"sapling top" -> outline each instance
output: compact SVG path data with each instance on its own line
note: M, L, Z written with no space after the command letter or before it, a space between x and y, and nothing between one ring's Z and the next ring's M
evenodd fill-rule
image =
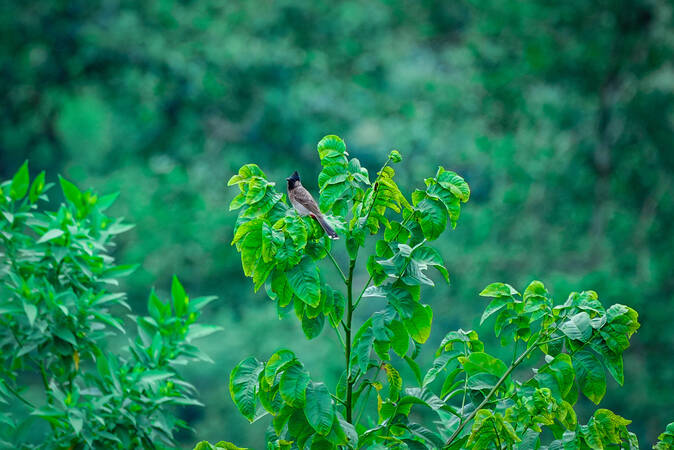
M249 356L232 370L228 388L237 407L250 422L272 414L266 438L268 448L544 448L600 448L637 447L636 437L625 428L629 421L605 409L598 409L586 424L579 424L573 406L581 393L598 405L606 391L605 370L622 385L622 354L639 325L636 311L619 303L605 309L594 292L572 293L564 303L556 303L541 282L534 281L521 293L508 284L492 283L480 294L491 299L481 321L494 321L494 331L513 359L508 363L488 353L475 331L451 331L442 340L431 368L424 373L415 360L429 337L433 315L431 306L423 303L422 286L434 287L429 269L436 268L441 280L450 281L442 256L432 245L448 226L456 227L462 203L469 200L470 188L462 177L441 167L407 198L397 186L393 166L403 160L398 150L391 151L373 181L357 159L349 157L344 142L336 136L325 136L316 148L323 168L318 177L320 212L344 239L346 266L332 254L332 243L313 220L299 216L258 166L247 163L228 182L241 190L229 207L240 210L232 242L240 253L244 272L253 279L255 291L264 285L281 318L294 311L308 340L320 336L326 321L341 343L345 366L334 392L321 382L315 381L293 352L281 348L265 362ZM368 275L364 286L354 286L362 249L369 235L376 239L373 253L364 258ZM357 326L354 312L364 299L381 307ZM331 285L324 274L332 265L342 285ZM518 369L527 362L539 367L532 372ZM413 377L404 380L401 367L408 366ZM204 441L197 448L213 448Z

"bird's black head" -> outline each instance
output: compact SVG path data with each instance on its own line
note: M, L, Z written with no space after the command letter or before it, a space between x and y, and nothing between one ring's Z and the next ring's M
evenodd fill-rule
M288 185L288 189L292 189L297 185L295 184L300 184L300 179L299 175L297 171L295 171L290 177L286 178Z

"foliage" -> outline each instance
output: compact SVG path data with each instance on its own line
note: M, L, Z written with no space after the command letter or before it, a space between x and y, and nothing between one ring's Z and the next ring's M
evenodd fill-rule
M255 164L245 165L228 183L238 185L240 192L230 207L240 210L233 241L241 255L244 273L252 278L256 289L266 284L269 297L276 302L280 317L293 308L308 339L317 338L327 321L343 345L345 368L334 394L322 383L314 381L293 352L281 348L264 361L249 357L238 364L230 373L229 390L238 409L251 423L269 414L274 417L266 435L268 448L335 448L339 447L450 448L586 448L638 447L636 436L625 428L631 422L606 409L597 409L586 424L579 424L574 407L581 393L597 405L606 393L606 371L619 383L623 384L623 353L639 326L636 310L617 303L606 309L593 291L570 294L564 303L556 303L541 282L533 281L521 294L509 284L492 283L479 294L491 299L480 321L495 319L493 329L504 347L512 347L513 358L509 364L486 352L477 332L460 330L447 333L436 353L432 366L423 376L416 359L431 330L433 309L422 302L421 286L435 286L427 271L435 267L446 282L450 281L441 256L428 242L436 240L449 224L454 229L460 214L460 204L469 200L470 188L461 176L440 167L435 176L425 180L426 188L413 191L410 203L395 183L392 165L401 161L400 153L393 150L372 183L356 158L349 159L344 142L336 136L325 136L317 146L323 169L319 177L320 205L344 240L349 260L346 273L329 251L331 242L311 219L298 216ZM368 281L356 297L352 288L357 258L369 235L377 237L374 253L367 258ZM353 335L353 313L363 299L384 299L385 306L372 314ZM346 294L326 283L318 263L329 260L342 277ZM543 356L545 361L533 367L533 375L517 380L512 372L526 361L534 363ZM418 424L418 409L433 411L434 420ZM368 413L370 392L376 392L376 414ZM400 373L408 365L415 377L405 380Z
M667 426L665 431L658 437L659 441L654 447L654 449L659 450L669 450L674 448L674 423L667 424Z
M192 340L209 334L218 328L196 323L201 310L213 297L189 299L177 277L173 278L170 303L164 302L152 291L147 304L149 316L129 316L138 329L137 335L115 353L108 348L108 342L114 334L126 333L126 324L118 317L120 308L130 309L123 292L109 290L118 284L118 279L131 273L136 266L115 264L109 252L115 245L114 238L132 227L121 220L104 215L117 195L99 196L91 190L82 191L64 178L59 178L65 201L54 211L41 209L41 202L49 201L45 192L53 185L45 182L44 171L30 181L28 164L24 163L12 179L0 184L0 341L0 444L9 448L60 448L151 448L175 445L174 430L188 426L176 416L175 407L181 405L200 405L194 387L183 379L175 366L209 358L192 344ZM39 372L42 384L39 392L29 389L32 377ZM41 421L49 426L42 437L36 433Z
M218 293L221 300L212 308L212 323L228 323L227 337L238 351L224 351L220 336L202 342L219 364L187 370L204 398L224 398L227 389L220 376L247 354L270 355L279 333L295 331L294 321L272 326L273 314L255 315L276 306L248 288L236 253L227 250L237 215L220 211L235 192L224 193L219 182L246 162L255 161L273 181L297 170L306 175L320 172L313 145L327 130L338 130L372 175L381 166L382 148L400 148L408 164L396 166L396 181L406 187L428 175L435 163L451 167L471 181L471 205L451 238L434 241L453 277L451 288L439 283L424 299L434 307L433 348L443 337L441 330L476 328L487 342L494 339L476 324L481 303L473 299L486 280L508 280L519 287L541 278L551 292L564 294L589 285L607 299L617 299L638 310L645 326L632 343L640 350L625 354L626 395L618 394L618 384L608 381L605 406L635 420L631 427L643 442L654 443L667 422L674 392L672 303L674 254L674 196L669 195L673 185L674 45L674 16L669 0L621 0L600 2L531 0L338 2L295 0L255 2L233 1L32 0L3 2L1 53L0 180L8 177L28 157L33 168L59 174L101 192L122 191L110 211L134 221L136 228L116 238L119 261L142 261L142 267L124 282L130 306L143 311L149 285L162 285L176 272L187 289ZM263 445L259 425L248 427L231 402L193 412L190 420L203 436L215 441L226 421L235 440L257 449ZM290 345L315 374L333 384L340 373L332 359L321 360L315 346L336 347L335 340L297 340ZM584 418L591 414L587 402L577 406ZM419 362L428 365L431 352L423 352ZM317 194L316 176L306 186ZM366 309L358 309L357 321L367 318Z

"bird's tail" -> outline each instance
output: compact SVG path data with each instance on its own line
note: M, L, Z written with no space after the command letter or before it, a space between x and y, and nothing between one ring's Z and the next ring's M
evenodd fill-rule
M336 233L332 227L327 223L322 215L320 216L313 216L315 217L317 221L331 239L339 239L338 235Z

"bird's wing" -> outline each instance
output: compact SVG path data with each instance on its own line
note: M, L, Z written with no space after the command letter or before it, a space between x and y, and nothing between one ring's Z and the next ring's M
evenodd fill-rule
M296 201L303 206L313 214L316 215L321 215L318 205L311 195L308 190L302 186L297 186L293 191L294 196Z

